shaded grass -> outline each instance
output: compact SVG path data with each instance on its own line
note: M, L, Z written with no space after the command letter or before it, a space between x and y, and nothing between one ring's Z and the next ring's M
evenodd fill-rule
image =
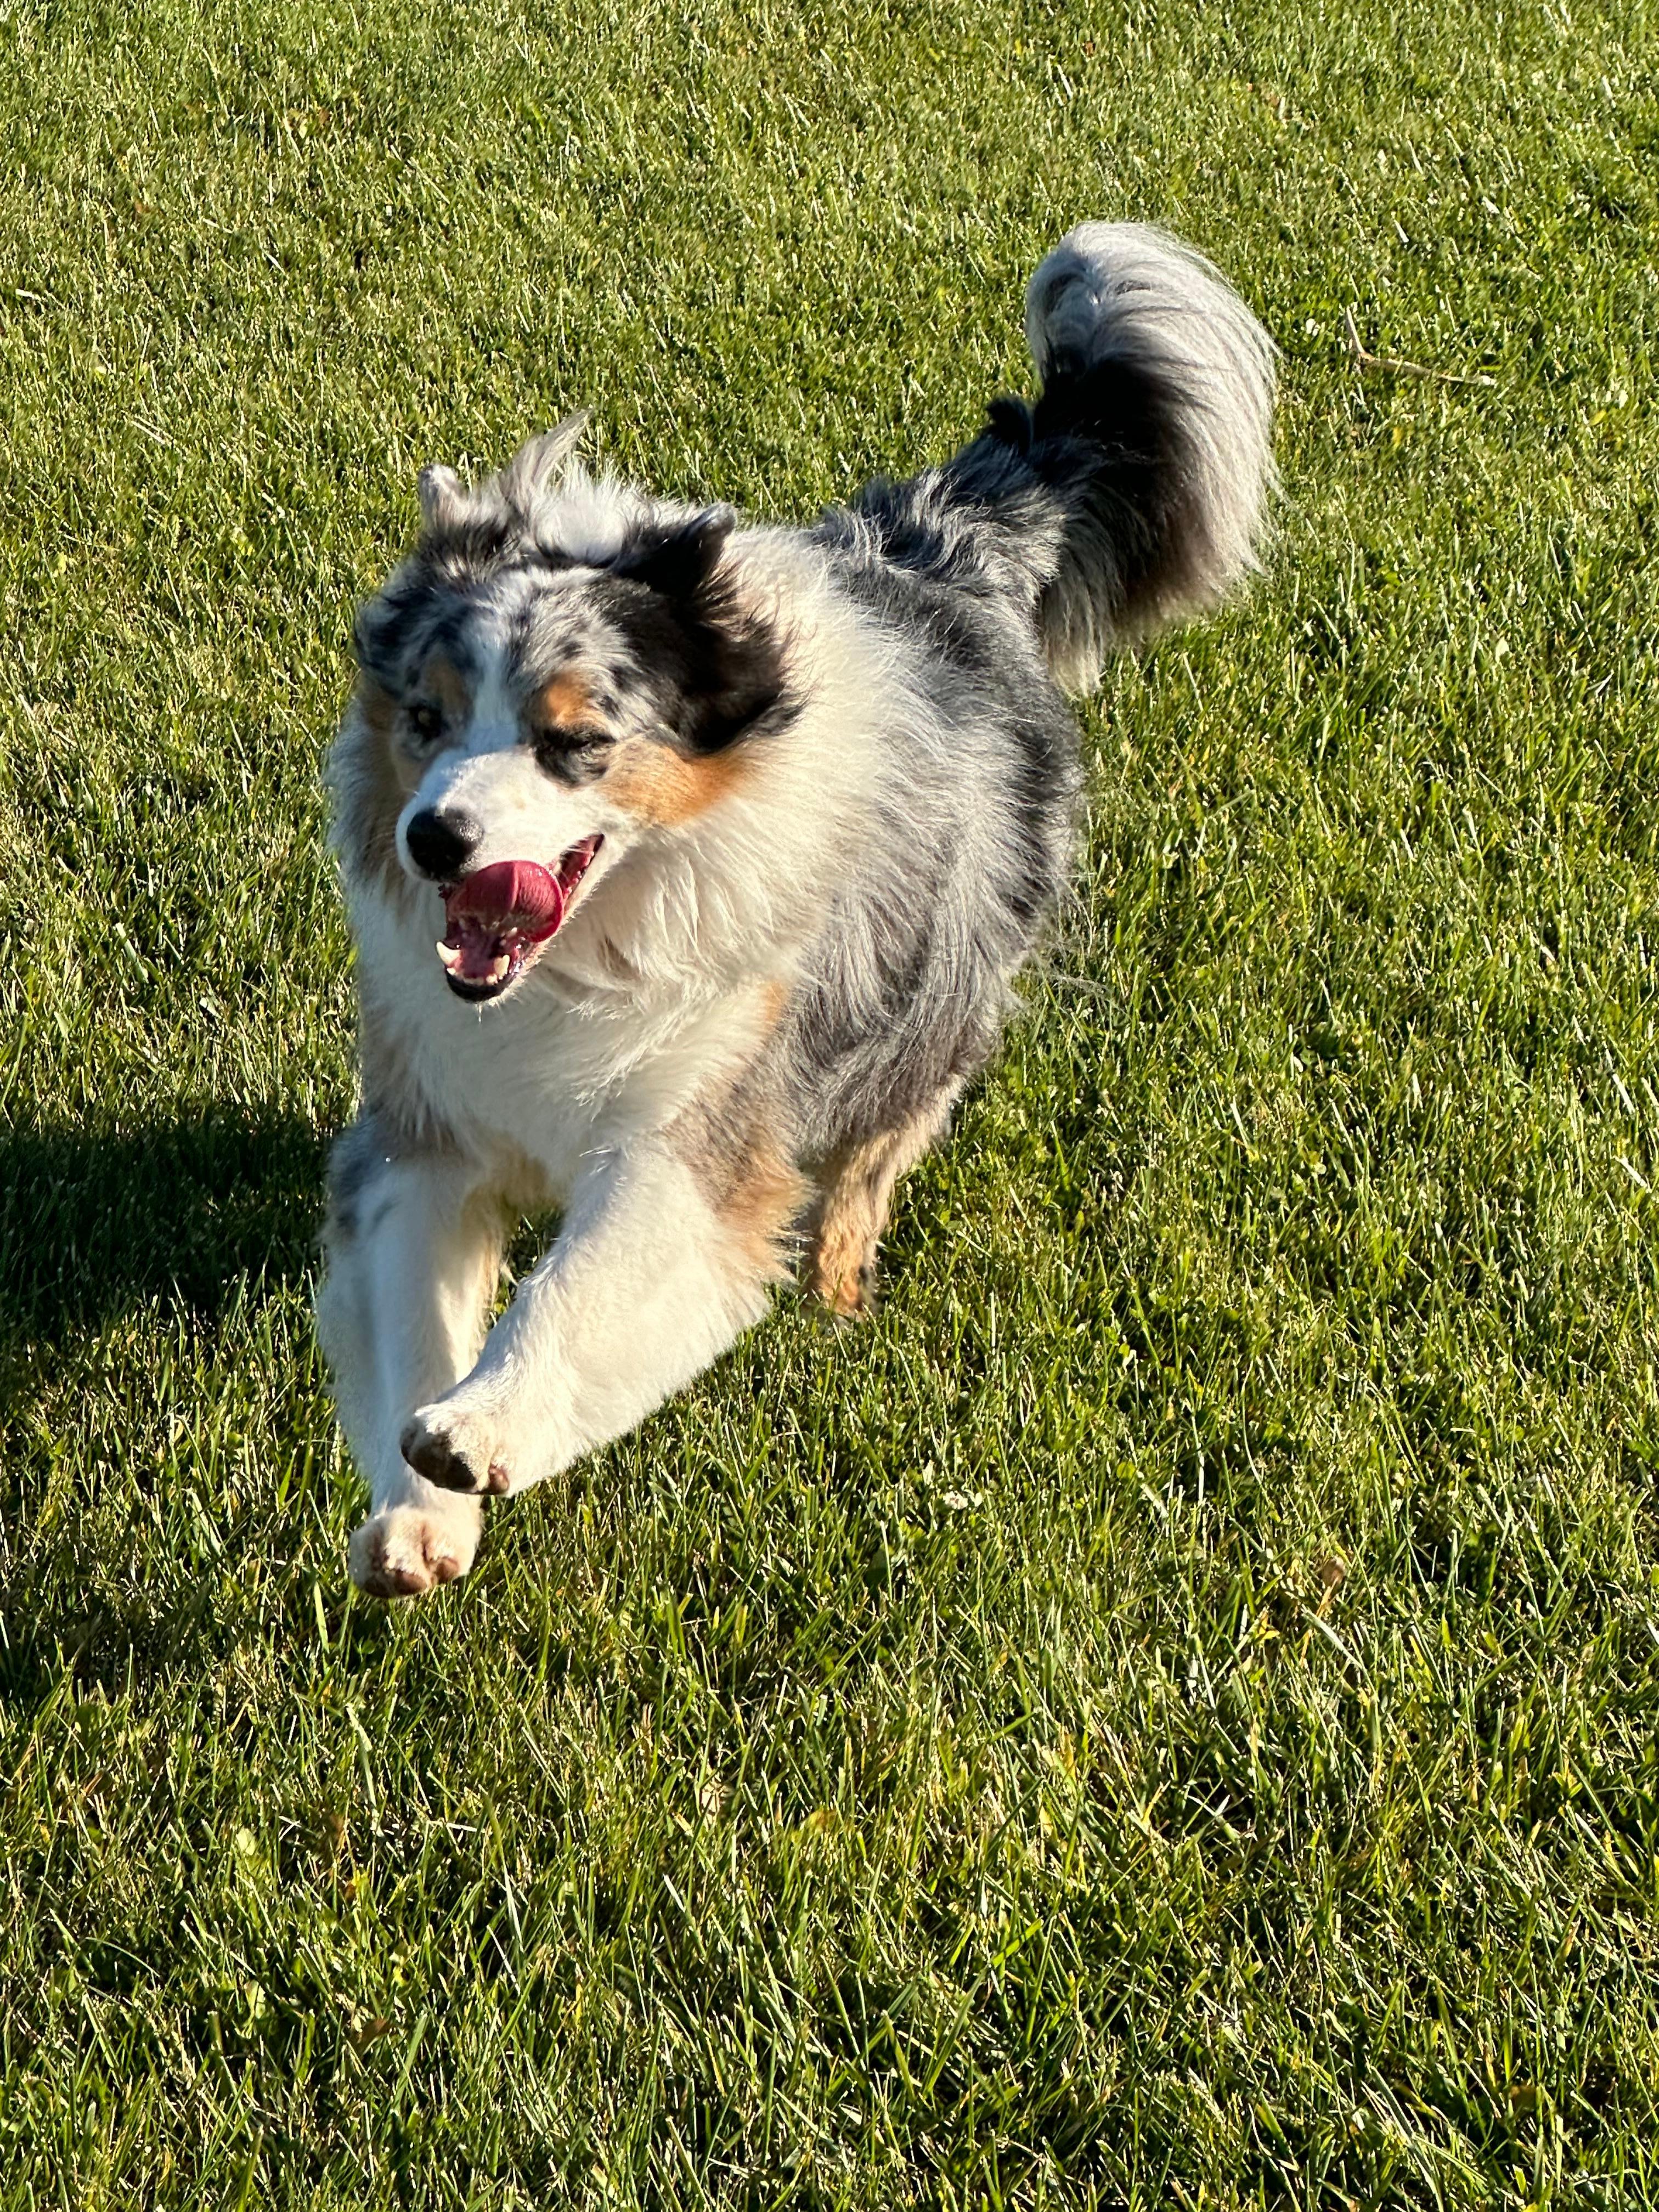
M0 363L3 1089L0 1819L9 1941L0 1972L0 2203L394 2203L1635 2204L1656 2201L1656 1281L1654 355L1658 113L1647 11L1180 6L566 11L96 9L1 8ZM1235 271L1285 349L1285 503L1270 580L1243 610L1116 669L1088 718L1093 796L1081 885L1003 1062L908 1188L877 1322L838 1336L793 1305L630 1441L495 1522L469 1584L411 1613L352 1599L341 1565L356 1500L332 1436L307 1311L322 1139L350 1106L346 946L321 847L317 759L342 691L347 614L407 533L418 463L501 453L574 403L592 404L600 451L664 488L789 514L951 448L999 384L1019 385L1018 285L1058 231L1096 211L1168 220ZM1365 341L1494 389L1361 377L1340 334L1351 303Z

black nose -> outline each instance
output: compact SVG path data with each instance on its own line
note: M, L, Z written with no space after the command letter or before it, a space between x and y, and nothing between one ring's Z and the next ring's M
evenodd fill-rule
M451 882L462 873L481 836L480 826L465 813L426 809L410 819L404 836L410 857L418 869L437 882Z

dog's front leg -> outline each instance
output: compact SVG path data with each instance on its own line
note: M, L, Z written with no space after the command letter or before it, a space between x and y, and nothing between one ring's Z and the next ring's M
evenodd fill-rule
M390 1156L367 1116L341 1139L334 1163L334 1207L327 1234L328 1270L317 1303L319 1335L334 1374L341 1425L371 1492L371 1515L352 1536L350 1572L358 1584L382 1596L414 1595L467 1571L476 1553L482 1519L477 1500L434 1486L406 1464L398 1441L411 1409L465 1374L477 1354L501 1260L500 1210L481 1189L478 1170L454 1155Z
M772 1160L724 1163L720 1175L700 1171L660 1139L599 1161L574 1197L562 1233L490 1333L476 1368L452 1391L419 1409L403 1437L404 1455L434 1483L463 1493L514 1492L563 1468L588 1450L623 1432L708 1365L765 1311L769 1285L780 1275L779 1243L800 1201L801 1186L787 1168Z

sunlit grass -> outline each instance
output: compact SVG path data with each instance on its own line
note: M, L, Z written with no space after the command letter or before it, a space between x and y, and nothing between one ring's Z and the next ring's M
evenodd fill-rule
M0 3L0 623L1 1070L0 2205L1635 2205L1658 2203L1659 1543L1656 1543L1656 41L1641 7L1052 7L599 8L25 7ZM333 1435L307 1313L324 1142L351 1106L347 947L322 842L318 763L343 689L348 613L407 538L420 463L494 457L581 402L604 457L664 488L788 515L952 448L994 389L1023 384L1019 287L1047 244L1085 214L1167 221L1233 273L1284 347L1283 502L1269 576L1225 621L1118 667L1087 720L1092 802L1080 885L1003 1060L907 1191L876 1321L837 1334L793 1304L636 1437L494 1520L469 1583L405 1612L349 1595L343 1547L359 1504ZM1345 308L1369 348L1480 384L1363 373L1348 355Z

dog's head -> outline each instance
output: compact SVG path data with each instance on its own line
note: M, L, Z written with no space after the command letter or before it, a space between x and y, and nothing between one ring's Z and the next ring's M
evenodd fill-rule
M789 714L776 628L748 601L728 541L734 518L724 508L690 513L651 507L619 486L564 470L580 427L577 419L527 446L500 475L470 489L448 469L427 469L419 483L424 528L412 556L361 613L356 627L362 743L380 750L364 784L396 822L385 862L442 892L447 926L437 949L453 991L478 1001L500 997L530 969L577 905L602 897L605 877L641 842L679 833L742 784L748 738L778 728Z

